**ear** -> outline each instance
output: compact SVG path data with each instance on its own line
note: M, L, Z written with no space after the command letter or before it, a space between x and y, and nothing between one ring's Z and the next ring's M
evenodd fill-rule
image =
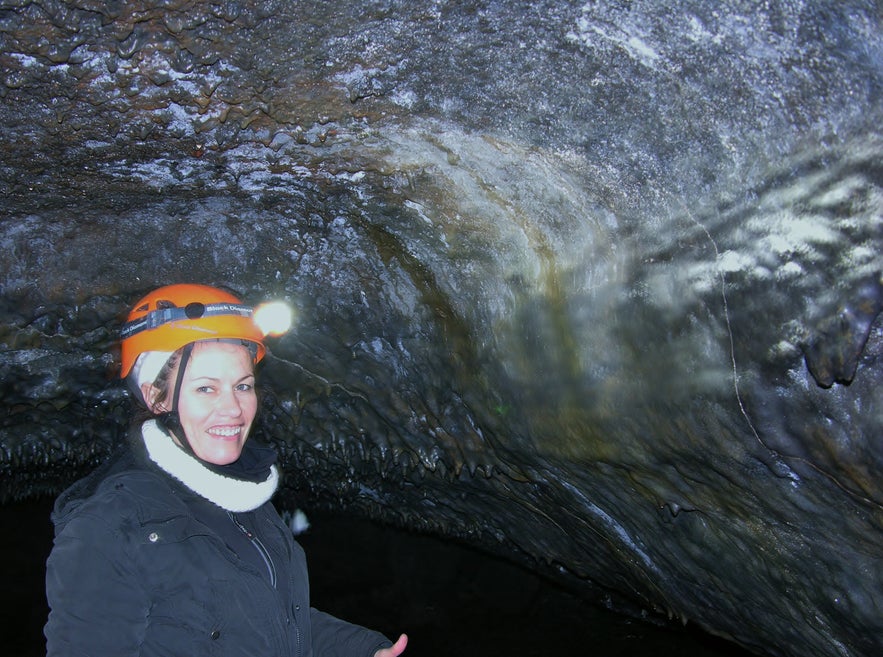
M162 404L157 402L156 400L159 393L159 389L150 383L143 383L141 386L141 392L149 410L153 413L161 413L166 411Z

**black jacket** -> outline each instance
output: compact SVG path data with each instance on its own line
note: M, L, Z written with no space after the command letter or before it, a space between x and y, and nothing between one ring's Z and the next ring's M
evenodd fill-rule
M149 656L371 657L377 649L392 645L384 636L310 608L306 556L270 503L234 514L198 495L155 464L137 440L98 471L76 483L58 498L53 515L56 531L54 546L47 563L47 597L51 610L45 630L48 657Z

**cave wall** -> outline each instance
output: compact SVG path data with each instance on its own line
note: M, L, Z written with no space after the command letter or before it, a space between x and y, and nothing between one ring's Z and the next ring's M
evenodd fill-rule
M261 376L268 387L259 432L279 449L287 470L280 506L307 500L454 537L518 558L600 596L623 595L647 610L692 622L757 651L778 655L877 655L883 641L881 614L881 338L883 199L881 168L881 14L875 2L739 2L717 7L698 2L21 2L0 8L0 217L0 340L2 500L54 493L102 459L125 434L130 405L114 375L116 334L129 304L152 286L190 280L230 286L251 301L284 297L298 312L298 330L274 343Z

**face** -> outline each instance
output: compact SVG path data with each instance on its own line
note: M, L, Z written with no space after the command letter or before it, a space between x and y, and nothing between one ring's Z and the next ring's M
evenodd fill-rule
M257 410L254 369L251 355L245 346L222 342L199 342L194 345L183 379L178 404L178 412L183 430L195 454L204 461L218 465L226 465L239 459ZM176 381L177 366L169 377L170 381Z

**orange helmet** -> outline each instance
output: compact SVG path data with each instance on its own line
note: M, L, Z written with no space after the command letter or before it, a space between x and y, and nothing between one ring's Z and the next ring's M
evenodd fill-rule
M195 284L176 284L159 288L148 294L136 303L121 330L121 378L127 378L140 354L147 352L173 352L190 343L208 339L237 339L253 343L256 349L254 363L260 362L267 351L263 343L264 334L252 320L253 309L231 294L213 287Z

